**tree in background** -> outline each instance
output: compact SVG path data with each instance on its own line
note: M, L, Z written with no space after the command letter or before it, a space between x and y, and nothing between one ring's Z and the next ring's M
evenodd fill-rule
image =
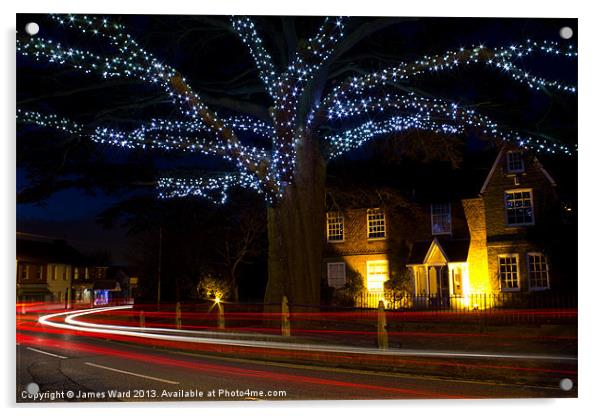
M385 65L376 56L372 68L357 70L342 58L345 53L371 36L387 27L404 24L404 19L388 18L364 19L325 17L309 37L298 38L294 18L281 18L282 29L276 36L280 41L267 42L252 18L237 16L229 18L229 24L205 18L202 22L218 32L233 32L246 45L269 105L232 100L227 91L218 100L195 90L182 73L140 45L120 22L105 18L77 15L52 15L52 20L67 31L74 30L82 37L93 39L94 45L103 40L110 49L99 53L85 47L71 47L49 39L18 34L17 49L19 54L40 61L67 67L112 81L118 79L134 79L164 92L173 103L178 115L138 121L138 127L120 130L116 124L83 124L58 115L19 108L16 113L19 121L58 130L66 134L100 143L135 149L160 149L221 158L230 164L231 170L196 176L168 176L157 179L161 198L200 196L222 204L232 188L241 187L259 193L267 204L268 258L269 277L265 297L266 303L278 303L285 294L292 304L315 304L319 302L322 248L324 239L324 206L326 162L359 147L373 139L394 134L403 140L402 132L427 131L444 137L474 135L513 143L524 148L551 154L571 154L573 147L535 133L525 133L510 129L472 107L412 87L417 80L447 72L460 73L476 66L498 72L531 89L570 95L576 92L575 86L535 75L521 66L524 57L550 56L556 59L573 59L578 55L572 46L532 40L494 48L478 45L418 58L399 58L395 64ZM277 57L269 49L274 42L282 55ZM218 115L213 108L227 109L226 115Z

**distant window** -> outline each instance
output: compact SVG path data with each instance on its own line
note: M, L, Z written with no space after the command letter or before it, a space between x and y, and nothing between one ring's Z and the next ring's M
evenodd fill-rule
M388 272L388 260L376 260L374 261L367 261L367 287L368 291L375 292L384 292L384 282L388 280L389 277Z
M69 268L68 266L64 266L62 267L63 273L63 280L68 280L68 276Z
M500 281L500 287L502 291L519 291L519 281L518 258L518 254L504 254L498 256L499 275Z
M346 280L346 267L344 262L338 262L334 263L327 263L327 274L328 286L336 288L341 288L345 286Z
M38 265L36 271L36 276L37 280L42 280L43 278L43 267L42 265Z
M533 199L531 190L514 190L505 192L505 207L507 222L507 224L516 226L521 225L530 225L534 224Z
M327 212L327 241L331 242L344 241L344 215L340 212Z
M546 257L541 253L528 253L527 258L528 262L529 284L529 290L539 290L550 289L547 261Z
M29 265L25 264L24 264L22 265L21 266L21 280L28 280L29 276Z
M524 166L523 153L520 151L508 151L507 154L507 171L510 173L519 173L524 172Z
M50 275L51 273L52 280L57 280L58 275L57 277L58 272L57 267L56 265L51 265L50 268Z
M78 280L79 278L79 269L78 267L74 267L74 280Z
M368 235L368 239L381 239L386 237L385 213L382 209L379 208L375 209L367 209Z
M85 269L85 280L88 280L89 278L89 270L87 266Z
M450 203L439 203L431 205L431 217L432 233L433 235L442 234L451 234L452 230L451 225L451 207Z

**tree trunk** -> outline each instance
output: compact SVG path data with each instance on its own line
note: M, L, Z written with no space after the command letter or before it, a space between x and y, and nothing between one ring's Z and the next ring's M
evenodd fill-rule
M320 301L320 287L322 254L324 235L325 162L317 143L311 136L305 135L298 146L294 180L286 188L283 196L276 205L268 208L268 238L269 242L268 263L268 280L265 297L266 304L281 304L283 296L287 296L293 311L308 310L299 308L294 305L318 305ZM272 308L265 308L279 310L279 306Z

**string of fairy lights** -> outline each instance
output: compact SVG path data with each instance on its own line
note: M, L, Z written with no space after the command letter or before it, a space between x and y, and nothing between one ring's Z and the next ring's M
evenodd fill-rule
M339 122L366 114L370 115L388 113L392 110L394 114L399 114L405 111L411 113L413 117L403 118L404 126L415 124L417 130L427 130L435 133L449 134L451 125L455 126L455 133L467 133L467 129L471 129L483 137L494 137L503 141L514 143L523 148L552 154L557 153L571 155L574 149L569 146L549 140L524 135L509 129L504 128L494 121L472 109L463 108L456 103L441 99L421 96L413 92L409 92L404 95L394 94L385 94L354 99L346 101L335 101L327 111L327 120ZM326 140L331 145L330 157L336 157L347 151L360 146L369 139L387 133L389 127L399 126L402 119L398 116L394 116L389 120L382 123L367 123L362 126L380 126L374 130L374 134L370 134L364 128L347 130L340 134L329 135ZM437 121L444 121L443 125ZM410 128L404 127L404 131Z
M546 88L565 93L576 93L576 86L556 80L551 80L532 74L528 71L519 67L517 63L527 57L539 54L553 57L573 59L577 57L577 52L572 45L561 47L557 42L549 41L536 41L528 39L524 44L514 44L506 47L488 48L483 45L449 51L441 55L427 56L409 63L404 62L399 65L374 72L361 77L353 77L337 86L319 103L315 107L307 119L308 126L312 126L316 119L320 120L332 103L338 101L343 101L356 97L363 97L372 93L378 88L408 82L420 76L451 71L466 65L483 64L487 67L496 69L500 73L535 90L540 90Z
M239 36L242 41L248 48L259 74L260 78L269 94L272 98L276 97L275 89L278 76L277 72L271 57L263 45L262 39L259 35L255 27L255 23L248 17L240 16L231 16L231 23L234 30Z
M237 187L245 189L250 189L260 194L264 193L256 177L247 173L233 173L219 176L220 177L196 178L180 178L164 177L158 179L159 198L164 199L193 196L207 199L218 204L222 204L226 202L228 197L228 190L233 187Z
M303 130L321 134L329 158L338 156L376 137L411 130L422 130L444 135L466 134L474 130L481 135L510 142L540 152L571 154L575 149L548 139L528 136L500 126L488 117L451 101L423 96L416 93L386 93L387 89L426 75L452 71L466 66L480 64L536 91L544 89L569 94L576 93L576 86L536 75L523 68L524 58L541 55L562 59L575 59L578 53L572 45L563 46L556 42L530 40L505 47L491 48L481 45L449 51L440 55L428 56L346 80L333 87L313 108L304 120L299 120L299 106L312 80L331 56L345 35L347 17L326 17L313 36L301 43L283 70L278 70L251 17L233 16L230 20L232 28L249 51L266 92L273 101L270 111L271 123L244 115L221 117L210 110L179 72L142 48L126 31L125 26L109 19L82 15L50 15L58 25L92 37L106 40L115 50L109 55L96 53L85 48L68 46L37 36L17 35L17 52L35 60L69 67L87 74L97 74L104 78L134 78L163 89L170 97L184 119L152 119L131 130L118 129L113 126L88 127L59 116L18 109L17 121L85 137L99 143L130 148L177 150L221 157L233 163L236 169L231 173L205 178L161 178L158 182L160 198L199 196L221 203L225 202L229 188L237 186L258 191L270 203L276 203L294 178L298 146L303 145ZM238 134L255 136L266 144L265 148L241 144Z

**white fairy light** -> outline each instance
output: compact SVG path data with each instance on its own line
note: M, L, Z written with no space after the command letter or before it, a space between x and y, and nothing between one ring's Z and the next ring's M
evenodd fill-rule
M485 136L514 143L539 152L571 154L574 149L543 138L526 136L500 126L491 119L457 103L412 94L386 94L387 86L401 82L407 83L417 78L481 64L535 90L546 89L570 94L576 92L575 86L533 74L521 67L522 59L535 54L570 60L578 55L572 46L565 47L555 42L530 40L499 48L487 48L481 45L445 52L351 78L337 85L321 99L301 121L299 112L300 100L305 96L308 85L331 56L344 36L347 17L326 17L313 36L302 43L286 68L278 70L251 17L233 16L230 21L235 32L248 49L267 93L272 99L270 123L242 115L222 117L211 111L180 73L145 50L126 32L124 26L109 19L78 15L50 15L59 25L108 42L116 51L111 57L81 48L69 47L42 37L18 36L17 53L37 60L66 66L88 74L96 74L104 78L133 78L163 89L180 112L182 119L153 119L132 130L123 130L103 126L87 127L55 115L44 115L33 111L17 110L18 121L81 136L100 143L124 147L186 152L220 157L234 164L235 172L209 178L160 178L159 183L160 197L199 196L223 203L230 188L237 186L257 191L270 203L276 203L294 178L298 147L304 143L304 134L313 134L326 144L326 157L335 157L376 137L411 130L424 130L444 135L466 134L473 131ZM238 135L258 137L266 146L261 148L242 144ZM358 125L362 117L372 118Z

